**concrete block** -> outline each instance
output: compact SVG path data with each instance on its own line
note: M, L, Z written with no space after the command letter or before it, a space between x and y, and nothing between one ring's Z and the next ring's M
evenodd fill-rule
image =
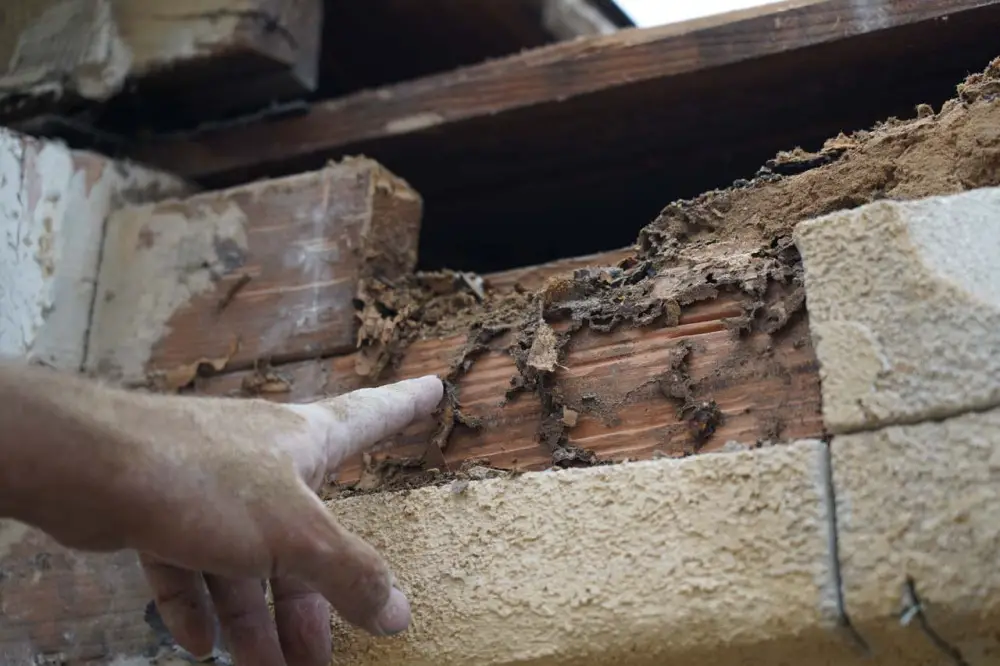
M347 159L316 171L122 209L109 219L95 303L94 322L86 360L87 371L127 383L144 383L152 376L162 388L175 389L190 382L202 364L216 368L251 367L256 360L280 361L352 351L356 345L357 321L353 304L359 280L372 271L389 280L415 268L422 208L418 193L370 159Z
M0 354L24 357L62 369L80 370L83 359L105 222L111 212L125 203L147 201L190 190L180 179L126 162L114 161L96 154L70 150L61 143L36 140L0 128L0 269Z
M980 413L971 413L944 420L835 437L831 445L833 484L835 488L841 577L846 613L877 656L892 656L895 663L918 664L960 663L944 644L961 653L966 664L998 663L1000 656L1000 566L1000 408ZM923 610L923 617L915 616L913 590ZM944 643L936 646L921 621Z
M424 665L481 664L595 664L752 663L790 663L820 648L832 657L852 654L833 631L837 604L829 564L825 445L815 440L766 449L555 472L529 473L515 479L495 479L394 494L377 494L329 502L329 508L341 521L383 551L411 600L415 619L409 631L391 640L373 638L343 626L336 626L334 664Z
M824 420L830 432L841 433L940 418L1000 404L1000 206L1000 188L986 188L965 193L907 202L882 201L804 222L797 227L795 237L804 259L807 302L811 330L821 370Z

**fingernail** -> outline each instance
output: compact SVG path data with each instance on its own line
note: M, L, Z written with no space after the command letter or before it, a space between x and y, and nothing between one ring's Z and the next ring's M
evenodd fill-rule
M416 392L418 413L429 413L436 409L443 395L444 390L442 380L435 375L427 375L420 377L402 381L401 384L405 385L409 388L420 387Z
M411 616L410 605L405 595L397 588L393 587L388 601L376 618L375 623L381 634L389 636L399 634L408 628Z

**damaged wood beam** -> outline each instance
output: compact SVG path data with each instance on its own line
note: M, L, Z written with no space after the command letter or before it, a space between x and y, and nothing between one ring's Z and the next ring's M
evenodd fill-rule
M737 290L694 303L648 327L624 326L607 334L585 329L569 337L553 371L549 395L559 396L555 411L533 395L510 395L522 376L515 354L520 335L514 325L482 344L463 334L416 341L405 351L397 369L378 382L435 374L452 380L458 413L447 412L413 426L399 437L390 455L393 460L423 460L423 467L456 470L472 460L507 470L535 470L549 467L667 456L674 457L721 449L730 441L754 446L781 439L822 436L818 373L804 317L794 317L782 331L741 334L739 327L753 300ZM279 401L303 402L371 384L357 369L365 364L363 353L203 378L196 389L207 395L256 395ZM606 270L613 274L619 265L634 261L634 253L620 252L486 276L486 283L515 294L513 285L543 285L554 295L581 275ZM360 458L346 464L338 478L345 483L375 484L373 465ZM770 303L782 302L792 289L776 285L767 295ZM709 264L726 265L722 247ZM558 334L568 328L564 322L552 324ZM670 288L673 278L664 276L661 286ZM679 279L697 280L695 273Z
M322 170L118 210L108 221L86 364L87 371L135 385L151 380L160 389L177 389L189 383L201 370L248 367L257 362L280 362L354 350L357 326L352 302L362 278L391 281L414 270L423 201L407 184L369 159L357 158L330 164Z
M419 460L421 467L455 468L475 458L512 470L658 455L682 455L721 448L731 439L745 444L775 439L822 436L820 379L805 316L802 265L791 234L799 222L884 199L911 199L998 185L997 153L1000 104L993 95L1000 73L999 58L983 72L969 76L938 114L924 107L915 120L885 122L869 130L831 138L819 152L787 151L769 160L753 181L669 204L641 233L633 251L488 277L484 286L461 274L421 274L392 289L371 285L361 291L362 348L351 356L209 378L196 388L209 395L259 395L278 400L305 401L370 384L430 373L442 375L453 387L437 419L416 425L396 440L395 458ZM373 467L357 459L345 469L344 480L358 480ZM489 282L511 291L492 296ZM517 282L533 284L534 291L513 288Z
M121 113L140 116L165 103L174 115L201 119L307 94L316 87L323 5L321 0L176 0L168 4L133 0L14 0L4 7L5 19L0 25L0 62L10 63L0 77L0 117L9 125L31 120L40 113L60 113L86 109L124 93L128 99ZM28 124L39 130L38 121Z

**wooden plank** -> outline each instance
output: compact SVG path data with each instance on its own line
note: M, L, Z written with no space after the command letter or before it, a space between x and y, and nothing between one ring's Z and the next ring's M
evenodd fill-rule
M748 336L736 335L725 320L742 316L745 297L722 295L715 299L690 306L681 313L678 325L670 327L623 328L607 335L585 330L573 336L554 378L557 388L580 417L568 432L569 444L594 451L601 460L643 459L661 455L676 456L721 449L729 440L748 443L822 435L818 371L804 315L777 337L758 332ZM470 459L484 460L494 467L523 470L545 469L553 464L553 453L538 437L543 414L540 402L532 396L522 396L505 405L504 397L518 371L508 350L513 338L507 334L490 343L489 350L476 356L474 366L456 383L464 414L484 421L482 430L455 427L444 460L453 468ZM197 391L211 395L254 395L256 387L266 387L260 395L276 401L302 402L355 389L370 384L355 373L355 355L285 365L270 372L247 371L199 379ZM687 365L693 388L691 400L699 403L715 401L723 416L716 432L703 443L691 429L691 413L681 414L676 401L664 397L657 381L670 367L681 343L692 346ZM445 376L465 346L465 335L419 341L409 348L397 370L378 383L430 374ZM570 274L583 265L602 267L619 263L623 250L574 261L486 276L486 281L507 288L514 284L538 284ZM438 424L431 419L415 425L395 440L392 457L421 457ZM364 462L359 458L343 466L340 478L345 484L360 479Z
M505 0L501 2L468 2L464 0L374 0L364 3L339 4L324 26L320 99L452 70L552 43L562 37L546 25L545 6L550 0ZM615 26L631 26L631 21L620 12L613 12L605 5L595 9L593 0L575 0L574 4L583 5L580 13L588 9L602 20Z
M280 361L348 351L354 349L356 324L352 302L360 279L375 274L391 279L414 270L421 214L421 198L405 183L368 159L350 159L313 172L119 210L109 220L97 290L92 336L86 364L89 371L131 383L142 381L153 372L171 388L188 383L202 363L216 368L248 366L258 360Z
M750 175L777 151L798 145L813 149L831 136L893 116L909 116L918 102L940 103L953 95L955 81L982 68L995 54L995 28L1000 22L1000 4L991 0L860 2L847 0L789 2L683 23L554 45L440 75L314 104L307 114L255 126L209 130L194 136L154 137L136 142L133 155L215 186L265 174L286 173L315 166L332 155L365 153L407 179L428 202L420 265L487 272L510 267L494 257L515 255L522 264L539 264L558 256L581 255L627 244L666 201L689 197ZM536 244L523 242L528 235L543 236Z
M162 163L177 172L198 179L237 177L235 172L258 172L297 158L324 159L339 147L394 135L411 133L558 101L568 101L613 88L657 80L662 82L681 75L842 39L989 7L998 3L981 0L948 0L933 2L879 2L859 3L849 0L790 0L781 3L656 28L624 30L614 35L563 43L410 83L315 105L307 116L263 126L213 131L181 144L168 140L137 146L136 154L153 163ZM563 104L561 112L573 116L573 108ZM620 112L615 107L604 114Z
M177 117L202 118L304 94L316 88L323 4L321 0L179 0L165 5L138 0L17 0L4 6L5 20L0 25L0 62L10 63L0 82L0 115L7 123L28 118L43 110L80 108L82 101L101 102L118 95L128 83L130 102L124 111L136 114L140 103L152 108L169 100L170 113Z

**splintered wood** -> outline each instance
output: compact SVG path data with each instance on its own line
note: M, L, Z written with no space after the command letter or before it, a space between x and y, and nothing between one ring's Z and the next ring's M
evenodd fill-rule
M176 389L190 382L203 364L215 371L269 361L277 362L353 350L357 328L352 303L361 279L374 275L387 280L410 273L415 265L422 204L420 197L404 183L370 160L350 159L318 171L118 211L109 219L99 278L87 367L91 372L139 384L152 377L159 388Z

